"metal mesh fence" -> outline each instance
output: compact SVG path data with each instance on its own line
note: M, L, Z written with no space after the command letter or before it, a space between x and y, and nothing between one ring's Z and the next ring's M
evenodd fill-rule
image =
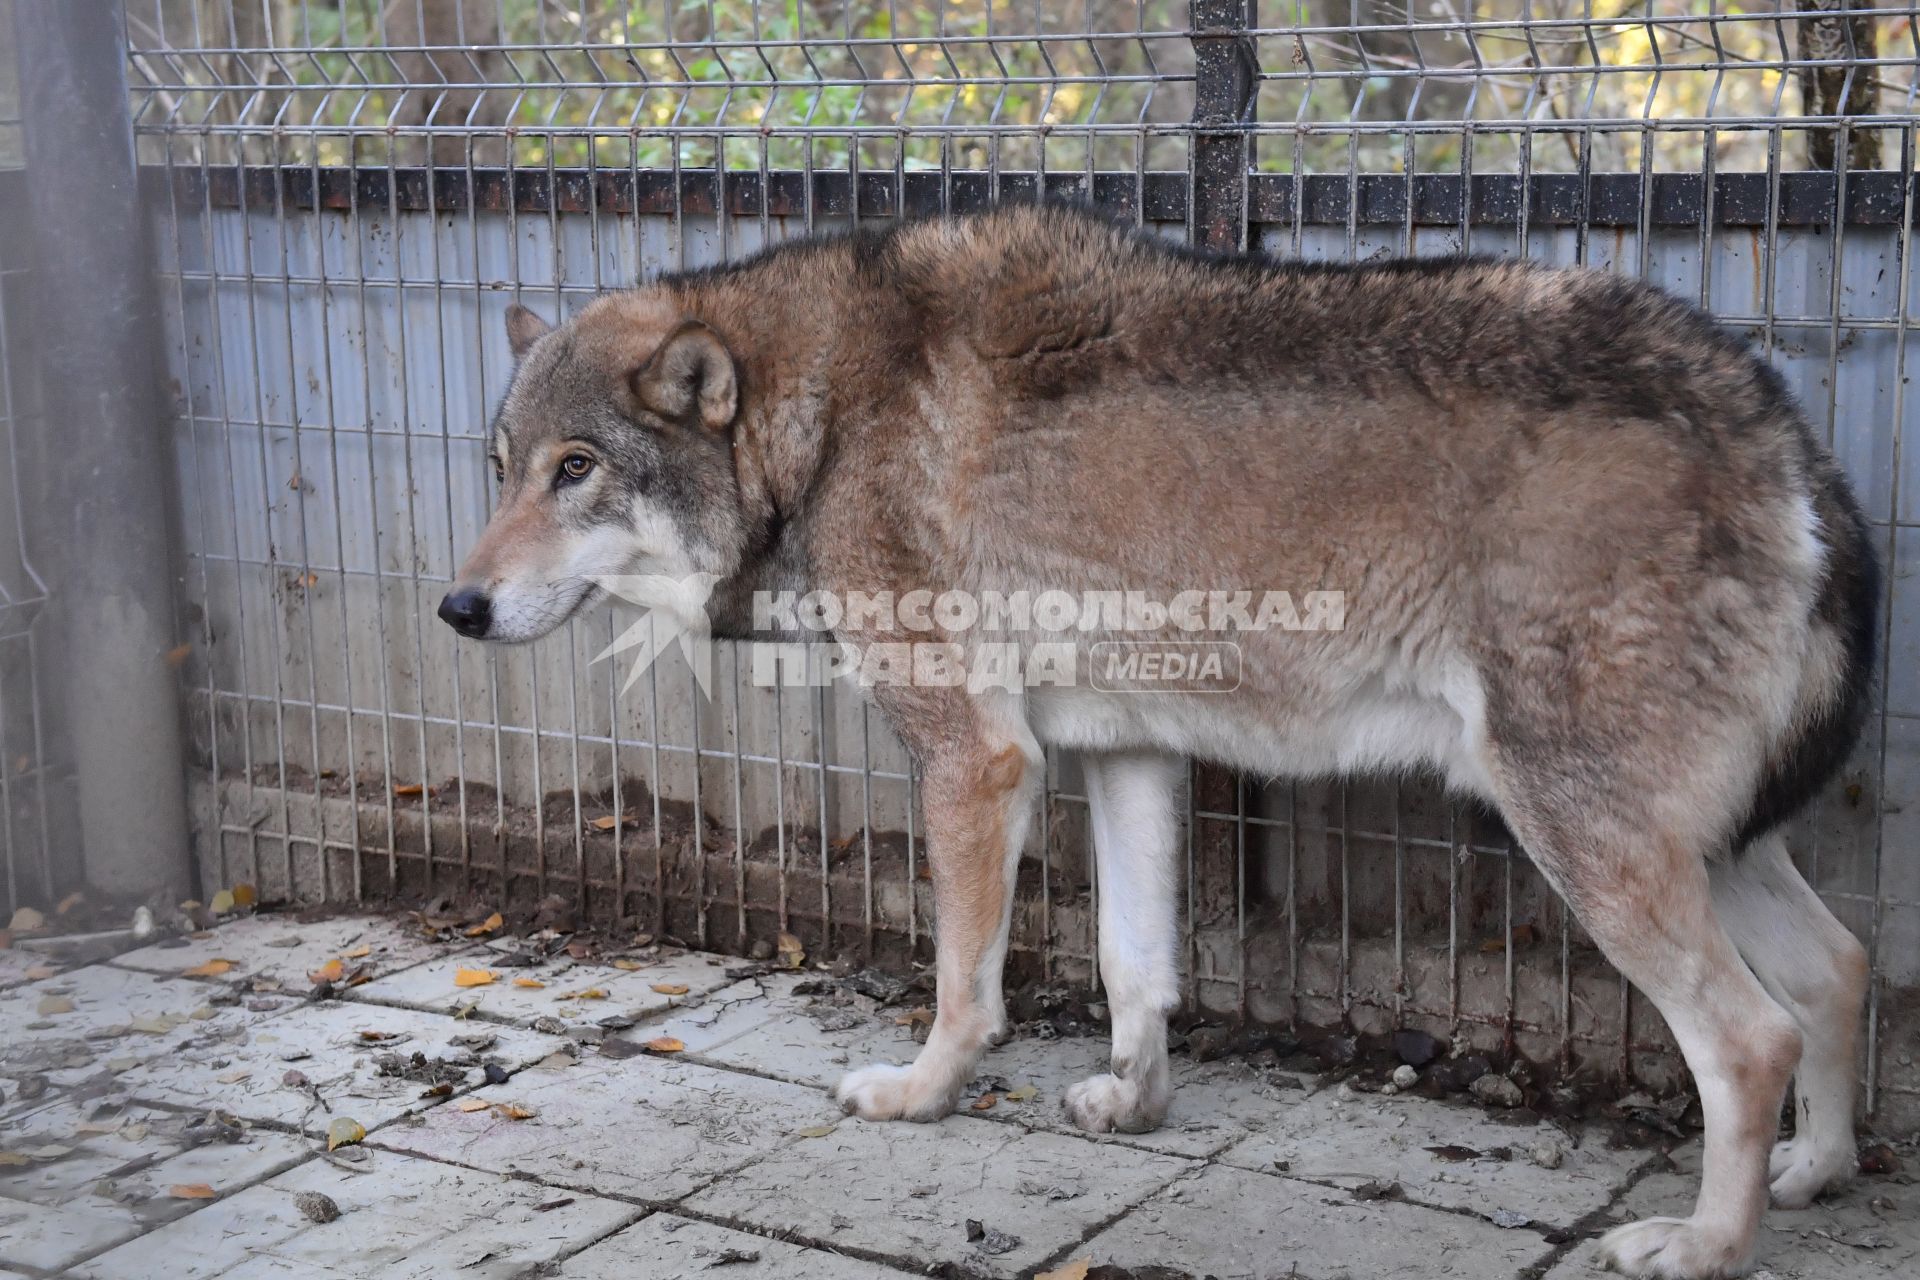
M1700 302L1777 363L1855 478L1892 571L1880 710L1858 758L1793 838L1802 868L1876 956L1869 1105L1912 1105L1919 1085L1920 866L1910 857L1920 805L1920 611L1909 585L1917 547L1910 377L1916 9L1673 2L1198 3L540 2L526 0L133 0L128 18L133 107L161 262L184 527L196 808L204 879L304 900L452 893L547 899L688 941L736 949L796 931L813 951L896 962L930 955L928 895L908 761L861 703L826 692L753 688L727 651L716 696L701 698L685 665L663 661L630 697L595 655L634 619L612 608L525 652L463 648L431 612L488 511L485 421L510 369L501 317L514 299L554 314L662 268L724 260L807 231L1049 194L1088 199L1155 232L1201 244L1338 260L1459 251L1524 255L1641 275ZM1657 1021L1603 965L1495 821L1417 780L1269 786L1198 768L1187 821L1188 993L1195 1006L1267 1019L1427 1027L1545 1059L1656 1078L1676 1068ZM1052 759L1015 923L1014 960L1034 977L1095 981L1093 872L1075 762Z

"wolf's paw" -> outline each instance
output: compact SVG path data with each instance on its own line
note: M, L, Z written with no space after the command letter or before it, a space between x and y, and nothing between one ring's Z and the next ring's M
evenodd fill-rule
M927 1073L918 1071L914 1067L877 1064L850 1073L841 1079L834 1092L835 1099L847 1113L869 1120L901 1120L924 1122L937 1120L953 1111L958 1101L958 1088L930 1086Z
M1661 1280L1720 1280L1743 1275L1749 1266L1751 1242L1729 1238L1725 1232L1704 1228L1690 1219L1654 1218L1623 1225L1604 1234L1599 1245L1600 1262L1607 1268L1635 1277L1649 1277Z
M1769 1178L1772 1203L1781 1209L1799 1209L1807 1207L1824 1191L1847 1180L1855 1170L1857 1158L1851 1143L1820 1145L1805 1136L1778 1142L1772 1149L1769 1162Z
M1067 1113L1077 1127L1090 1132L1145 1133L1157 1128L1164 1119L1169 1104L1166 1087L1155 1088L1110 1074L1103 1074L1076 1083L1068 1089L1064 1102Z

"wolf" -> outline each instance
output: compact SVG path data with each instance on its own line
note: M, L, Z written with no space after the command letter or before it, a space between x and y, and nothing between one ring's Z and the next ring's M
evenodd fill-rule
M754 608L756 593L1335 591L1345 602L1340 626L1235 631L1235 679L1193 688L1092 687L1087 680L874 682L871 693L919 771L936 913L937 1018L913 1064L855 1069L836 1088L846 1110L876 1121L943 1117L1006 1025L1001 986L1017 867L1047 743L1083 753L1100 894L1097 947L1113 1025L1111 1068L1065 1095L1072 1121L1090 1131L1153 1129L1170 1106L1166 1021L1178 998L1176 798L1187 756L1283 778L1423 768L1495 808L1610 961L1658 1006L1698 1083L1705 1122L1704 1175L1692 1215L1620 1225L1603 1239L1604 1259L1629 1275L1702 1279L1745 1271L1766 1202L1800 1207L1853 1170L1854 1069L1868 958L1789 861L1780 828L1832 778L1862 729L1874 660L1879 570L1849 485L1769 366L1691 305L1617 275L1463 258L1333 266L1198 254L1070 207L1020 206L805 239L598 299L556 327L515 305L506 322L516 366L491 435L499 504L439 609L460 634L497 643L536 640L602 596L606 575L711 576L703 623L718 637L776 639L794 630ZM915 633L970 653L976 644L950 612ZM1072 631L1076 651L1140 632L1102 624ZM1794 1136L1775 1142L1788 1079L1797 1085ZM828 634L858 652L877 637L842 625Z

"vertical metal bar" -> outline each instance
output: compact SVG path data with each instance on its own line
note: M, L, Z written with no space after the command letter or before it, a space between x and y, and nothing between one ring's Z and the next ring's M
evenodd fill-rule
M160 329L138 189L127 80L124 4L17 4L14 22L35 257L32 293L44 392L41 432L59 431L59 446L28 450L36 471L57 459L62 475L84 476L86 484L57 486L64 500L41 514L52 535L43 544L62 557L47 568L78 797L79 850L88 883L116 893L177 899L192 884L178 683L163 656L175 645L169 458L165 432L154 428L162 406L155 338Z

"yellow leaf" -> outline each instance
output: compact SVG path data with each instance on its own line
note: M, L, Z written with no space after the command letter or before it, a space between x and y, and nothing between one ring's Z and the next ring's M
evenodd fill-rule
M252 907L257 902L258 896L256 887L250 883L243 882L234 885L231 891L235 905L241 908Z
M218 1193L207 1183L191 1183L189 1184L175 1184L169 1187L169 1195L174 1198L204 1200L217 1199Z
M56 906L56 915L65 916L75 907L84 901L84 893L76 892L65 896Z
M679 996L688 994L689 988L686 984L664 982L651 984L651 990L659 994L670 996Z
M1005 1092L1004 1097L1006 1101L1016 1103L1023 1103L1031 1100L1038 1095L1037 1087L1031 1084L1027 1084Z
M29 981L35 981L44 980L56 976L61 970L55 966L43 964L31 966L26 970L24 976Z
M609 815L594 819L591 824L597 831L611 831L617 824L615 818Z
M559 999L568 1000L602 1000L608 998L608 993L604 988L594 987L570 994L562 995Z
M396 785L393 789L395 797L404 797L419 796L423 794L425 789L422 783Z
M469 1113L477 1111L486 1110L491 1104L486 1100L475 1097L470 1097L462 1100L458 1105L458 1110Z
M512 985L518 988L527 989L543 989L547 984L537 979L529 977L519 977L514 979Z
M895 1018L895 1025L906 1026L922 1024L931 1026L934 1020L933 1010L923 1006L911 1010Z
M455 977L455 986L463 988L493 984L497 975L488 969L457 969Z
M343 955L345 959L357 959L367 957L371 952L371 946L367 944L362 945L346 952Z
M999 1094L990 1092L982 1095L972 1106L972 1111L983 1112L991 1109L999 1103Z
M236 962L225 958L213 958L202 964L184 971L182 976L193 977L216 977L226 974L235 967Z
M789 968L799 968L805 959L805 951L803 945L796 935L783 932L778 935L777 944L778 955L782 964Z
M236 907L235 897L231 890L222 889L214 895L209 904L209 910L215 915L224 915L233 912Z
M176 668L182 665L191 654L193 646L189 643L184 643L171 649L164 655L164 659L168 666Z
M624 971L636 971L644 967L640 962L629 958L616 958L610 962L614 968Z
M1091 1257L1072 1260L1053 1270L1036 1274L1033 1280L1086 1280L1091 1266Z
M650 1052L665 1054L682 1052L685 1048L684 1042L674 1037L661 1036L648 1041L644 1047Z
M535 1112L518 1104L508 1103L501 1103L494 1107L495 1113L509 1119L520 1120L534 1118Z
M327 982L338 982L344 975L344 961L339 958L334 958L325 963L319 969L309 973L309 980L316 984Z
M356 1144L362 1141L366 1135L366 1130L359 1122L345 1117L339 1117L330 1122L327 1129L327 1150L330 1152L341 1146Z
M483 937L495 932L503 927L504 921L502 914L496 911L479 924L465 930L465 935L469 937Z
M797 1131L797 1136L807 1139L820 1138L830 1135L834 1130L834 1126L830 1124L807 1128Z

